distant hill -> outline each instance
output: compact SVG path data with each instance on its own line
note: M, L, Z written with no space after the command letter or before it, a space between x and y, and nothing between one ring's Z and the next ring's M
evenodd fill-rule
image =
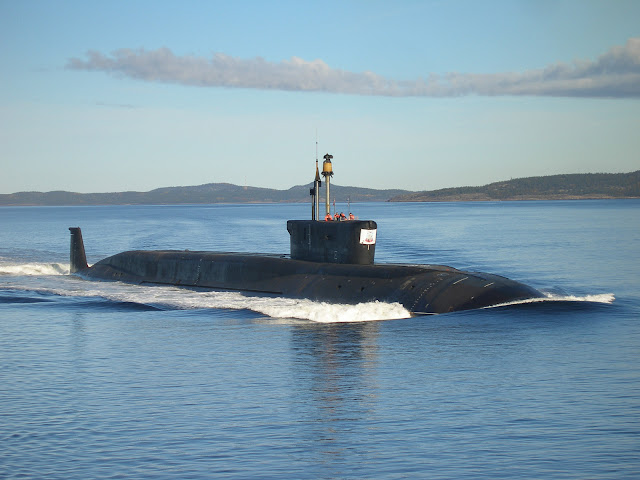
M640 198L640 171L622 174L573 174L523 178L493 183L479 187L461 187L419 192L398 189L380 190L347 186L331 185L331 197L343 203L349 198L353 202L385 201L402 202L443 201L537 200L568 199L629 198ZM286 190L241 186L225 183L212 183L196 186L158 188L149 192L79 193L63 191L41 192L21 192L10 194L0 194L0 206L36 205L41 206L86 205L143 205L198 204L231 203L301 203L310 201L309 191L313 184L295 186Z
M631 173L613 174L600 173L592 174L571 174L523 178L493 183L478 187L466 187L448 188L431 191L415 192L398 195L389 200L393 202L417 202L462 201L532 200L585 199L632 198L640 198L640 170Z
M165 187L146 192L91 193L86 194L63 191L41 192L21 192L10 194L0 194L0 205L8 206L27 205L51 206L74 205L109 205L144 204L157 205L180 204L246 203L283 203L310 202L309 191L313 184L295 186L286 190L239 186L226 183L211 183L198 186L176 187ZM386 201L395 196L411 192L399 189L381 190L353 187L346 187L331 184L331 197L343 203L350 197L351 202ZM323 187L320 193L324 193Z

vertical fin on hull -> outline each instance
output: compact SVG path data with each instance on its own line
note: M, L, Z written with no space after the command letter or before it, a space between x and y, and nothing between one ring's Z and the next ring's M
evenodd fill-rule
M75 273L88 268L82 235L80 227L68 227L71 233L70 254L70 273Z

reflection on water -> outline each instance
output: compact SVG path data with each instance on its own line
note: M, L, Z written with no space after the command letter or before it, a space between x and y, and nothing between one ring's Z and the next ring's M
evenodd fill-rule
M352 429L362 427L373 414L379 387L377 383L379 322L365 322L352 324L298 325L291 329L292 372L295 383L296 404L302 409L303 419L312 426L306 432L308 442L320 444L317 454L324 462L341 459L352 446L346 441Z

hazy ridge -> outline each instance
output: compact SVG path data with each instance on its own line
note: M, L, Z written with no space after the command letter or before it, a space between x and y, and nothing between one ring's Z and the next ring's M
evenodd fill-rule
M610 174L606 173L557 175L514 179L476 187L459 187L417 192L399 189L382 190L347 186L331 185L331 198L344 203L349 197L352 202L383 201L407 202L452 201L533 200L621 198L640 198L640 170L630 173ZM31 205L48 206L77 205L123 205L130 204L145 205L236 203L293 203L310 201L309 190L312 184L295 186L285 190L235 185L226 183L211 183L197 186L159 188L147 192L79 193L64 191L38 192L19 192L11 194L0 194L0 205L9 206Z
M465 201L528 200L589 199L624 198L640 198L640 170L635 172L614 174L607 173L583 174L566 174L547 176L512 179L508 181L495 182L484 186L447 188L431 191L414 192L393 197L389 201L402 202Z
M128 204L143 205L236 203L298 203L310 201L310 190L312 184L295 186L285 190L235 185L226 183L211 183L197 186L171 187L158 188L147 192L137 192L133 191L108 193L78 193L63 191L39 192L21 192L10 194L0 194L0 205L32 205L51 206L74 205L124 205ZM344 203L350 196L351 202L386 201L395 196L411 193L407 190L396 189L382 190L354 187L347 187L331 184L331 198Z

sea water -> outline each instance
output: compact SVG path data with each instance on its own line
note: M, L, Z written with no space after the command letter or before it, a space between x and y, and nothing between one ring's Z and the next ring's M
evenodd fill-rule
M237 292L203 292L167 286L142 286L88 281L68 274L69 226L82 226L89 263L129 249L179 249L278 253L289 252L285 220L310 217L310 204L254 205L0 207L0 478L81 479L93 478L240 479L560 478L581 479L639 478L640 467L640 200L388 204L352 204L355 216L378 221L377 262L428 263L499 274L531 285L546 293L546 300L450 314L412 317L402 306L375 302L354 306L278 298L249 297Z

